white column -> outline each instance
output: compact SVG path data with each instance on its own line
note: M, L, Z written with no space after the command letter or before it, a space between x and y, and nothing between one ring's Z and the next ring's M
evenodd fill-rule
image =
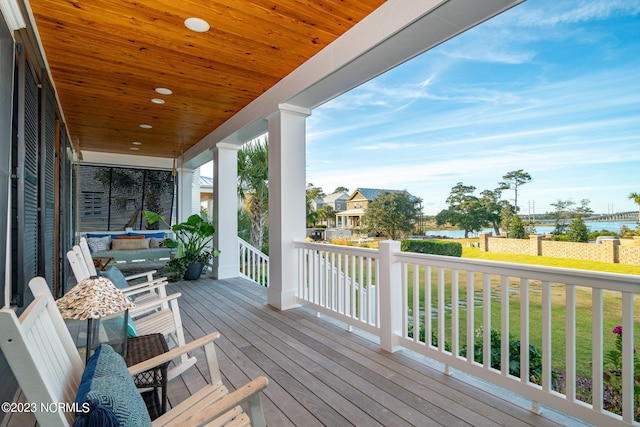
M388 240L379 242L379 269L380 273L379 284L380 288L379 292L380 298L380 344L382 349L391 352L395 352L398 348L396 341L395 336L402 333L401 267L399 263L393 260L394 254L400 252L400 242L392 240Z
M215 247L221 251L220 255L213 260L213 276L218 279L237 277L239 273L239 269L237 221L238 207L237 182L237 154L240 147L236 145L224 143L218 143L214 149L214 177L213 190L214 204L213 219L216 232L214 242Z
M194 172L192 169L182 168L178 168L178 175L177 208L177 214L176 223L186 221L189 216L193 214L193 182Z
M296 307L295 299L297 291L298 269L296 252L293 246L293 240L305 240L306 213L305 200L305 169L306 119L310 114L309 110L289 105L280 105L280 110L269 117L269 243L270 285L268 289L268 303L276 308L284 310Z

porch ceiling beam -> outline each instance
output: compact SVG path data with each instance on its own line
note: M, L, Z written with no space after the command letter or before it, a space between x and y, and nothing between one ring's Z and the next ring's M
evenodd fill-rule
M267 131L265 117L277 110L280 104L285 103L305 108L312 109L334 98L486 20L522 2L523 0L425 0L417 2L402 0L389 0L334 42L310 59L204 138L184 154L182 161L189 167L198 167L204 158L201 154L221 142L241 144Z

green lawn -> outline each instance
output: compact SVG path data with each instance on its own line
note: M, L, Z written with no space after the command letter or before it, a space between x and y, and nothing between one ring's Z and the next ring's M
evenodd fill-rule
M640 274L640 266L631 266L544 257L485 253L475 248L465 248L462 257L500 261L583 269L629 274ZM591 290L586 288L578 288L576 292L577 305L576 312L576 344L577 370L578 374L587 377L591 377ZM552 291L552 365L554 369L565 370L565 287L561 285L553 285ZM605 352L614 346L614 336L611 332L613 328L621 323L621 306L619 293L605 291L603 304L604 316L604 346ZM531 281L530 286L530 310L529 319L531 344L541 347L542 333L542 295L540 282ZM512 278L510 282L510 302L509 306L510 332L518 338L520 334L520 315L519 294L520 284L518 279ZM492 315L491 329L500 330L501 312L501 304L499 299L500 287L500 278L492 275L491 286L493 296L491 305ZM482 286L482 276L476 272L474 291L477 299L474 320L476 328L480 327L483 315L481 306ZM466 310L462 309L460 315L459 341L461 346L466 343ZM459 301L466 301L466 273L460 273L459 284ZM450 271L445 276L445 306L451 306L451 286ZM635 308L635 337L640 336L640 298L636 297ZM437 308L437 271L432 271L432 306ZM447 310L446 323L446 340L451 342L451 313ZM420 279L420 306L424 308L424 275L421 270ZM410 292L409 303L412 308L413 297ZM437 323L434 319L433 327L436 331Z

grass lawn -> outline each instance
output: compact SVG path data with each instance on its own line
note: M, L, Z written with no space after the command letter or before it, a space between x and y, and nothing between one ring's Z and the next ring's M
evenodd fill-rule
M485 253L476 248L467 248L464 243L463 257L479 259L601 271L626 274L640 274L640 266L635 266L584 261L570 259L489 253ZM587 288L578 288L576 292L576 341L577 374L586 377L591 377L591 290ZM565 370L565 300L566 294L564 285L552 285L552 369ZM613 328L621 323L621 304L618 292L605 292L603 305L604 317L604 352L614 347ZM542 331L542 301L541 282L530 281L529 325L531 343L541 349ZM510 332L517 338L520 334L520 283L518 278L509 278L510 298L509 308ZM491 329L501 330L500 277L492 276L491 281L492 298L491 309L492 313ZM477 329L482 323L482 275L476 272L474 291L476 299L474 321ZM462 309L460 315L459 341L461 346L466 343L466 310ZM466 273L460 273L458 299L462 302L466 301ZM451 299L451 285L450 272L445 272L445 306L450 307ZM636 297L635 306L635 337L640 337L640 297ZM437 268L432 273L432 307L437 307ZM451 311L447 309L446 324L446 340L451 342ZM420 306L424 308L424 272L420 272ZM409 302L411 308L413 298L410 291ZM437 322L433 320L433 330L437 329Z

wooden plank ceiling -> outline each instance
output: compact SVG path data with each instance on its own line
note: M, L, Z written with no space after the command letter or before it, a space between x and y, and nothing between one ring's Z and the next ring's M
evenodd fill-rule
M382 4L384 0L115 0L29 0L58 93L72 140L83 150L162 157L177 157ZM184 20L191 17L202 18L212 26L207 32L199 33L185 28ZM155 92L155 88L169 88L173 94L162 95ZM152 103L153 98L163 99L165 104ZM152 129L142 129L141 124L151 125Z

